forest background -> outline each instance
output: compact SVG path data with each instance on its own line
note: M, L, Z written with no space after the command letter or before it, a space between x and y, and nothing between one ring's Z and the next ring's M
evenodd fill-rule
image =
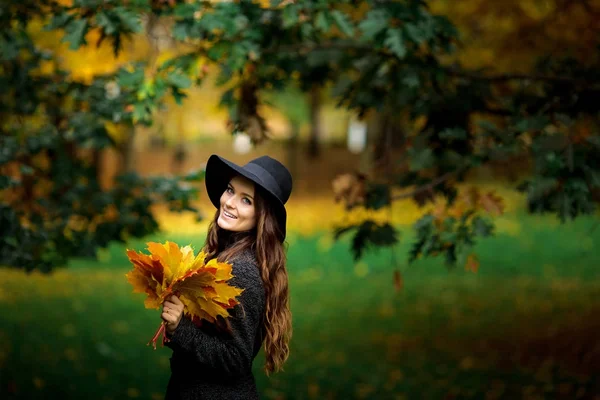
M162 398L168 377L170 349L145 347L159 317L157 311L143 309L142 296L134 293L123 275L131 268L124 249L144 250L146 242L170 240L200 249L214 210L203 192L203 165L213 152L240 164L266 153L284 162L294 174L294 192L288 204L288 261L294 329L291 356L284 372L268 378L261 371L262 353L254 363L260 392L266 399L450 399L457 398L600 399L599 305L597 204L600 197L598 106L600 98L600 2L592 0L420 1L234 1L230 2L62 0L3 2L0 47L1 126L0 197L0 397L9 399L60 398Z

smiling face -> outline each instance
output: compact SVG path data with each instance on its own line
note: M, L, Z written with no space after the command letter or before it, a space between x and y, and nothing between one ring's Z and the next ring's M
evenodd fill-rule
M256 214L254 197L255 193L254 183L244 177L236 176L229 183L227 188L222 195L220 199L220 212L217 221L218 226L223 229L234 232L239 232L251 230L256 226Z

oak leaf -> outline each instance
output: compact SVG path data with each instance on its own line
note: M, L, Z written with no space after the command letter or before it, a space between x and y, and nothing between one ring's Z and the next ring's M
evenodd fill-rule
M469 272L476 273L478 272L480 264L478 258L475 254L470 254L467 258L465 265L465 270Z
M482 208L486 210L489 214L502 215L505 207L502 197L498 196L494 191L491 191L486 194L480 195L479 202Z
M365 202L366 198L366 176L359 173L348 173L335 176L337 177L331 182L334 195L335 201L337 203L343 200L345 203L347 209L350 209Z
M219 262L215 259L205 262L206 254L201 250L196 256L191 246L180 247L175 243L167 241L163 244L154 242L147 243L147 249L150 254L145 254L131 250L127 250L127 255L134 268L126 274L127 280L133 287L134 293L145 293L147 297L144 302L145 307L157 309L163 304L166 298L174 294L178 296L184 305L184 315L188 315L194 322L198 323L205 320L213 324L219 316L225 318L230 317L229 310L239 304L237 298L244 290L230 285L228 281L233 277L231 263ZM163 322L150 342L156 349L156 341L162 333L163 343L169 340L165 336L165 323Z

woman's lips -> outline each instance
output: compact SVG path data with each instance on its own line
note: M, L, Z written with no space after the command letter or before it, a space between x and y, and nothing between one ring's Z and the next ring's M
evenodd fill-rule
M237 219L237 217L230 213L224 210L223 211L223 215L228 218L233 219Z

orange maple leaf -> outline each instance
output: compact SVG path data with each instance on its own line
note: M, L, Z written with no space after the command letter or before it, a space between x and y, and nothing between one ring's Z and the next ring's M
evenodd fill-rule
M166 298L173 294L177 295L184 305L184 314L189 316L196 322L203 320L214 323L219 315L224 318L230 317L229 310L240 302L236 299L244 290L231 286L227 283L232 277L232 264L211 260L205 264L206 255L202 250L195 256L191 246L180 247L173 242L167 241L163 244L152 242L147 243L148 254L127 250L127 255L134 268L126 274L128 282L132 284L134 293L145 293L147 297L144 302L145 307L157 309L163 304ZM168 340L165 335L165 323L163 322L150 342L156 349L156 342L159 336L163 334L163 344Z

